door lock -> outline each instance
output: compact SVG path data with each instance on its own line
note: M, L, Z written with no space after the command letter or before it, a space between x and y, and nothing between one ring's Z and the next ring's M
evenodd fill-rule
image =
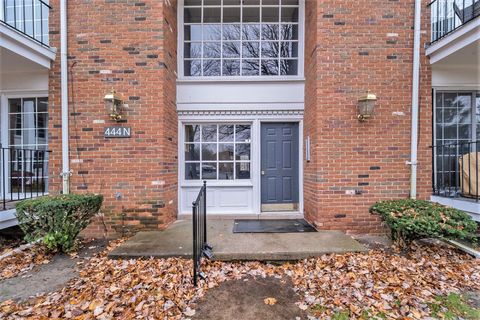
M265 175L265 171L262 170L261 173L262 176Z

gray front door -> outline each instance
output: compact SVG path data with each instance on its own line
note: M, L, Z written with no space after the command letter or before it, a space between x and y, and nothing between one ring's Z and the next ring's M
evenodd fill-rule
M298 209L299 193L299 134L298 123L262 123L261 130L261 191L262 211L281 211Z

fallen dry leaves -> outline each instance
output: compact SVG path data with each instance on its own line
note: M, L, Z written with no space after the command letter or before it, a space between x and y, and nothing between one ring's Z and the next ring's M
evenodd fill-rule
M371 316L382 314L391 319L424 319L431 313L428 303L434 300L435 296L463 290L480 290L480 262L449 248L434 246L421 246L416 248L409 257L372 250L366 253L331 254L294 263L275 265L253 262L237 263L211 262L204 265L203 269L208 279L200 282L198 289L192 286L192 261L180 259L109 260L104 252L79 265L80 277L72 281L64 288L59 291L34 298L23 304L7 301L0 304L0 318L16 319L23 318L47 319L56 318L79 319L178 319L189 318L195 314L195 304L208 290L226 281L250 276L259 277L291 277L296 290L302 298L298 303L300 309L309 309L321 319L328 319L334 312L347 311L355 318L362 318L365 311Z
M52 257L52 255L46 252L39 246L34 246L19 252L15 252L13 248L4 250L1 255L8 255L0 260L0 280L11 278L22 274L30 270L35 266L48 263ZM11 252L10 256L8 254Z

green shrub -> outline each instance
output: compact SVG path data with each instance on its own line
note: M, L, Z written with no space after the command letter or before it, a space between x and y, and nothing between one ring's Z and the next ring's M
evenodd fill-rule
M19 225L25 234L25 238L28 242L32 242L42 238L43 243L49 250L66 252L70 250L74 247L76 237L90 222L91 218L99 211L103 201L103 196L99 195L89 194L82 195L68 194L69 195L49 196L21 201L16 206Z
M470 216L462 211L427 201L409 199L378 202L369 209L373 213L381 215L383 219L391 230L392 239L402 246L409 245L413 240L423 238L438 238L455 239L471 241L476 241L475 233L477 226Z

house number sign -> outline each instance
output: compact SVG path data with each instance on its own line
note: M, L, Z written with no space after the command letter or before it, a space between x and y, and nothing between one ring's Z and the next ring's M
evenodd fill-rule
M105 128L104 129L104 137L107 138L130 138L131 136L131 127L107 127Z

